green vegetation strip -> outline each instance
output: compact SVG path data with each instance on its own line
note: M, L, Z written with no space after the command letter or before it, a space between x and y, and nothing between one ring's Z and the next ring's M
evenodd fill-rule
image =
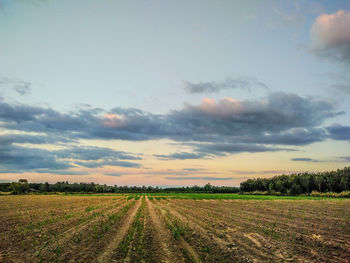
M344 198L339 198L323 196L306 196L302 195L296 196L284 196L264 195L260 195L238 194L221 194L199 193L164 193L160 194L154 194L149 196L158 200L167 198L174 199L180 199L203 200L221 200L219 199L228 200L236 200L234 199L243 200L344 200Z
M142 198L142 203L136 215L133 223L132 226L125 237L124 238L119 247L119 249L122 254L123 259L127 256L131 242L133 242L134 247L139 258L140 259L144 257L144 219L145 219L144 210L146 205L145 200L146 199ZM140 197L139 195L138 200Z

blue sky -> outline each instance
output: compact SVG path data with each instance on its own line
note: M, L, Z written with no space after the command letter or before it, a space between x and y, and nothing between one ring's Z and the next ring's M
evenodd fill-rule
M349 163L350 119L350 3L345 1L106 1L4 0L0 2L0 148L0 180L14 180L26 176L32 181L93 181L111 184L177 185L212 183L234 185L247 178L307 170L317 171L344 167Z

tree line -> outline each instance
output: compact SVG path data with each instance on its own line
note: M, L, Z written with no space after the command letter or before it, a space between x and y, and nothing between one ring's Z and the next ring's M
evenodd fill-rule
M281 175L270 178L262 178L250 179L240 184L240 188L241 192L249 192L258 191L262 192L287 194L294 195L305 194L309 194L315 191L322 193L331 192L337 193L350 191L350 167L345 167L345 168L332 171L313 173L299 173L288 175Z
M149 186L116 186L102 185L94 183L81 183L57 182L53 184L47 183L30 183L25 179L21 179L17 182L7 183L0 183L0 192L10 192L13 194L38 193L171 193L225 193L264 192L270 194L283 194L290 195L309 194L315 191L321 193L327 193L331 192L335 193L350 192L350 167L346 167L335 171L330 171L314 173L309 172L275 176L271 178L260 178L250 179L241 183L240 187L228 186L214 186L209 183L203 186L197 186L175 187L165 188Z
M91 182L92 183L69 183L68 181L62 182L58 182L54 184L44 183L30 183L25 179L21 179L17 182L7 183L0 183L0 192L10 192L13 194L38 193L167 193L171 192L186 193L239 193L239 187L219 186L214 186L209 183L202 187L196 185L194 186L165 188L148 186L110 186L106 184L102 185Z

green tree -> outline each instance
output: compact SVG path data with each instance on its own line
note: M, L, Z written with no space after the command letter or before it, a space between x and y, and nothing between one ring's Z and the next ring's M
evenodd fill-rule
M10 189L13 194L22 194L26 193L29 189L29 185L27 180L25 179L21 179L17 182L15 182L11 183L10 188Z

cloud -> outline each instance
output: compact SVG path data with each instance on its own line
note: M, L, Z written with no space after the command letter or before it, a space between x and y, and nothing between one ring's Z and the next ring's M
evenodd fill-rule
M350 156L342 156L337 158L339 159L339 160L343 162L350 162Z
M115 140L124 140L135 141L165 139L176 141L181 145L190 147L191 151L174 153L167 155L155 155L156 158L168 160L181 159L195 159L210 158L244 152L254 153L258 152L289 151L294 149L284 147L291 146L306 145L324 140L328 138L341 139L349 139L347 127L336 126L325 129L318 127L327 120L343 113L336 110L332 103L310 97L302 97L291 93L275 92L262 99L237 101L231 98L225 98L217 101L206 99L199 105L185 104L182 109L171 111L167 114L154 114L131 108L124 109L117 107L107 111L100 108L86 107L67 112L60 112L50 108L16 103L9 103L0 99L0 128L6 130L8 134L0 136L1 166L8 170L33 170L38 169L67 170L77 165L89 168L94 168L106 166L141 167L136 161L141 160L141 155L99 147L81 147L78 141L82 139ZM36 144L61 145L64 149L51 151L35 148ZM28 143L34 145L29 147Z
M322 161L310 158L292 158L291 161L302 162L322 162Z
M318 55L331 58L340 61L346 61L350 59L350 12L345 10L339 10L338 12L331 14L323 14L317 17L311 28L312 47L314 52Z
M123 160L141 160L142 158L133 154L121 151L116 151L109 148L101 147L93 147L89 146L89 147L80 146L78 147L74 147L57 151L54 153L61 158L65 158L82 160L87 161L106 160L120 159Z
M217 102L212 100L205 100L199 105L186 104L182 110L174 111L164 115L157 115L134 109L127 109L115 108L107 112L100 109L90 108L67 113L61 113L49 108L36 107L19 104L10 104L0 100L0 127L12 130L44 133L52 136L63 135L71 139L101 139L105 140L116 139L137 141L166 138L178 141L195 141L214 142L218 139L236 141L243 135L251 137L247 141L254 143L254 137L261 141L271 139L275 135L290 135L288 131L294 129L294 144L298 138L303 140L305 133L316 126L322 124L325 120L341 114L335 111L334 107L331 103L310 98L303 98L294 94L278 92L269 94L266 98L259 100L253 100L239 101L229 98L222 99ZM304 129L302 136L298 136L297 128Z
M203 171L206 169L200 168L184 168L181 170L188 172L192 172Z
M82 146L78 147L67 148L53 153L62 159L70 159L77 165L89 168L96 168L106 166L117 166L121 167L138 168L142 166L137 163L126 161L124 160L141 160L142 158L138 155L137 155L122 151L116 151L109 148L101 147L87 147Z
M296 146L307 145L325 140L327 137L327 135L323 128L307 128L309 129L301 128L292 128L289 130L277 133L257 135L254 139L250 136L240 136L239 140L247 143L252 142L264 144L285 145L294 145Z
M274 174L278 174L291 173L290 171L278 170L266 170L256 171L236 170L232 170L230 171L236 174L245 175L264 175L269 174L267 175Z
M44 169L38 169L33 172L40 173L54 174L61 175L86 175L89 173L85 171L69 170L62 170Z
M2 169L10 170L14 170L25 171L39 169L45 169L60 170L74 167L70 163L65 161L57 160L55 155L51 152L47 150L17 146L18 145L7 144L3 145L0 145L0 165Z
M30 144L58 144L63 143L76 142L75 140L60 136L37 135L24 134L3 134L5 135L0 135L0 144L5 145L16 143L17 144L25 144L23 143Z
M214 177L208 176L204 177L198 176L194 176L196 177L165 177L165 179L172 180L180 180L178 181L185 180L197 180L214 181L222 181L235 179L237 178L229 177Z
M86 162L76 162L74 163L87 168L97 168L107 166L116 166L128 168L140 168L141 166L140 164L132 162L124 161L112 160L110 161L102 161L90 162L92 161Z
M350 142L350 126L345 126L337 124L330 126L326 128L329 134L329 137L334 140L349 140Z
M261 152L285 151L290 151L290 149L281 148L273 147L269 147L262 145L255 144L229 143L213 143L209 144L198 144L193 146L195 146L197 151L209 154L211 154L219 156L244 152L254 153Z
M227 136L233 138L241 135L249 136L252 142L257 135L261 140L261 138L298 128L309 129L322 124L324 120L342 114L335 111L334 107L330 102L316 100L311 98L303 98L297 95L288 93L276 92L278 93L270 93L268 97L261 100L253 100L239 101L228 98L222 99L217 102L212 100L205 100L199 105L191 105L187 104L183 110L172 113L168 118L173 123L179 124L173 131L177 131L178 135L183 135L187 132L188 138L199 141L217 141L220 137L220 140Z
M178 153L174 153L167 155L154 155L156 158L164 160L173 160L178 159L182 160L189 159L200 159L207 158L208 156L208 154L204 153L194 153L184 152L180 152Z
M105 173L104 175L108 176L112 176L117 177L123 176L123 174L117 173Z
M18 94L22 95L26 95L30 93L31 91L30 87L28 86L16 86L18 87L14 87L14 89Z
M0 166L3 172L9 171L19 172L28 171L42 173L49 173L67 175L79 175L82 173L70 169L76 167L76 165L92 168L107 166L132 167L132 168L141 167L138 163L126 161L124 160L141 160L140 156L126 152L113 150L109 148L97 147L70 146L60 150L48 150L39 148L35 148L35 144L48 144L53 145L58 142L64 145L65 142L72 142L58 136L49 136L20 134L7 134L5 135L0 135ZM22 145L30 143L34 145L29 147Z
M348 162L350 161L350 157L348 156L340 156L332 158L323 160L319 160L311 158L306 158L308 157L302 158L293 158L291 159L292 161L307 162L321 163L324 162L341 163Z
M25 95L30 94L31 90L31 83L26 81L12 79L6 78L1 78L0 81L0 86L8 86L10 87L20 95Z
M194 143L188 143L185 145L189 145L193 147L195 151L191 153L185 152L174 153L167 155L153 155L157 158L163 160L173 160L180 159L178 160L195 159L204 159L213 158L216 156L225 156L231 154L246 152L254 153L261 152L286 151L291 151L291 149L272 147L267 147L263 145L251 144L243 144L221 143L209 143L204 144Z
M253 87L264 88L268 88L267 85L253 77L239 77L235 79L232 78L228 78L225 80L221 82L214 82L216 81L209 82L205 82L193 83L186 80L184 82L184 86L185 90L192 94L197 93L213 93L218 92L222 90L229 89L241 89L246 90L250 92L251 91Z

